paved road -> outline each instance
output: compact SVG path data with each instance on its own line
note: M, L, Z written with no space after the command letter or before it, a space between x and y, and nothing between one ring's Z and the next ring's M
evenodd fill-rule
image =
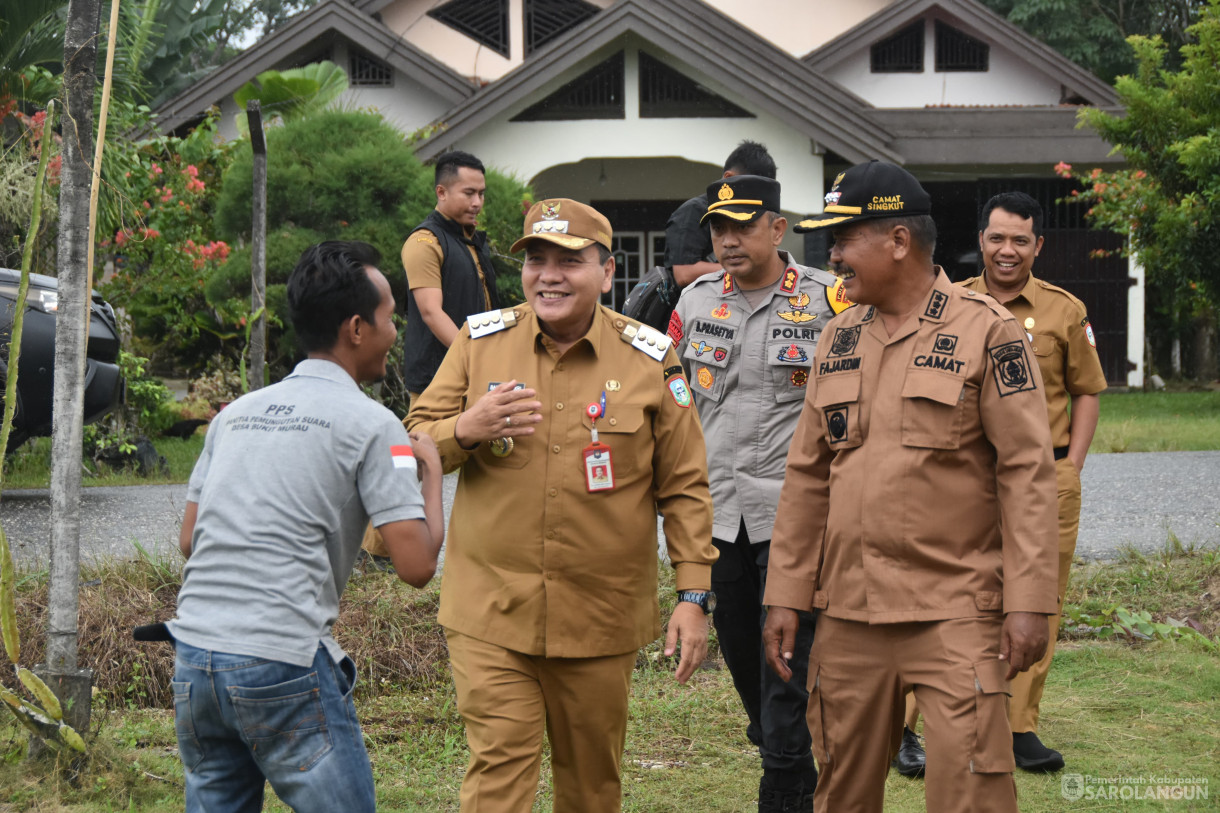
M1123 546L1131 546L1145 552L1159 550L1173 533L1184 544L1220 546L1220 452L1177 452L1091 455L1084 474L1084 505L1077 555L1089 560L1112 559ZM112 557L135 558L137 540L146 550L176 557L177 532L185 501L185 486L85 488L82 500L82 556L87 558ZM46 490L20 490L3 493L0 515L17 561L29 568L44 568L49 558L49 501ZM446 513L450 510L456 486L456 474L445 478Z

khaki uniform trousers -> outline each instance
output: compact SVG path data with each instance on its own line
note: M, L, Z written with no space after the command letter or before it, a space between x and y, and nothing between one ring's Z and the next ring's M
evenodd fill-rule
M1057 598L1061 612L1077 541L1081 503L1081 481L1074 465L1068 458L1056 461L1058 498L1059 564ZM1018 674L1011 682L1012 696L1009 709L1011 732L1018 733L1037 731L1039 718L1039 705L1055 648L1060 624L1060 613L1049 617L1049 633L1047 650L1043 658L1026 671ZM919 711L913 693L906 696L904 724L914 732L919 718Z
M927 760L925 789L927 810L942 813L1017 813L1016 790L1012 775L1015 766L1007 717L1008 685L1004 678L1009 664L997 659L1003 619L999 616L927 622L873 625L831 618L823 614L819 616L809 667L810 702L807 717L820 774L814 797L814 813L882 813L886 776L901 741L905 693L912 688L924 717Z
M594 658L553 658L525 655L445 629L459 710L464 720L470 757L460 796L460 813L530 813L538 790L544 726L551 746L554 813L618 813L621 808L620 762L625 743L629 689L637 652Z
M1081 480L1073 463L1066 457L1056 462L1058 498L1059 568L1057 593L1059 610L1061 611L1077 541L1081 503ZM1055 647L1060 625L1060 613L1049 617L1049 636L1046 654L1027 671L1019 674L1012 682L1012 696L1009 715L1012 733L1037 731L1039 718L1039 706Z

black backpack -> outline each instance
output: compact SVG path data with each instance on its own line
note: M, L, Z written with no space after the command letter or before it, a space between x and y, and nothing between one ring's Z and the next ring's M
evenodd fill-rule
M678 301L681 290L675 280L671 269L663 267L655 267L641 278L629 294L623 305L622 312L625 316L639 321L663 333L667 331L671 314Z

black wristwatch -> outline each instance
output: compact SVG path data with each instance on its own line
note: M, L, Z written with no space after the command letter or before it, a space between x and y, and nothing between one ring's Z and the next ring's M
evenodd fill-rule
M678 602L688 602L693 603L701 607L706 615L710 613L715 609L716 603L716 597L714 592L709 591L678 591Z

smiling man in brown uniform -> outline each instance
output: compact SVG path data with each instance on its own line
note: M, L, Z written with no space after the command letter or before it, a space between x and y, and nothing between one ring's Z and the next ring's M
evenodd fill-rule
M711 566L717 555L711 541L711 509L704 440L687 383L669 338L597 303L614 279L610 224L598 211L570 199L549 199L533 205L513 251L525 250L522 280L527 304L469 317L429 387L413 405L406 424L436 440L445 470L461 469L444 564L439 619L445 630L457 696L471 754L461 793L462 813L530 813L537 790L544 729L551 744L555 813L613 813L620 809L620 761L625 739L628 693L637 650L661 634L657 589L656 514L660 512L680 599L670 619L665 654L682 645L676 679L684 683L705 656Z
M979 239L986 273L961 283L968 288L994 297L1014 315L1030 337L1031 347L1042 376L1056 463L1059 533L1058 601L1061 608L1076 545L1081 505L1080 475L1099 418L1099 395L1107 386L1084 303L1065 290L1032 276L1032 266L1042 247L1043 210L1036 200L1022 192L995 195L984 207L980 220ZM1064 767L1062 754L1043 745L1037 735L1040 701L1054 650L1060 621L1058 612L1050 618L1048 650L1042 660L1014 680L1010 716L1017 766L1033 771L1054 771Z
M798 610L820 610L809 666L810 702L807 717L821 774L813 802L817 813L870 813L882 811L885 777L901 736L904 692L912 688L926 720L928 809L939 813L1016 811L1014 764L1006 710L1010 679L1042 657L1047 637L1047 616L1055 612L1056 537L1054 468L1040 377L1021 325L990 298L953 285L931 259L936 237L929 196L908 172L891 164L872 162L851 168L836 179L823 214L797 228L834 228L830 269L844 277L845 296L857 304L826 325L789 455L772 541L765 602L770 608L764 634L769 665L787 678Z

